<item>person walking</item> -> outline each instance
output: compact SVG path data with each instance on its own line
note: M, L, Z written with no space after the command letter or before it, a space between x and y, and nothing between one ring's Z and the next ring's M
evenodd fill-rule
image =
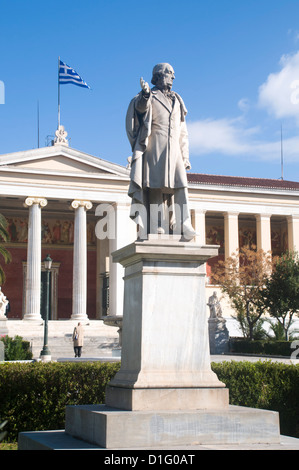
M75 326L73 333L72 340L73 338L73 343L74 347L75 357L81 357L82 348L83 346L84 334L83 327L80 322L79 322L77 326Z

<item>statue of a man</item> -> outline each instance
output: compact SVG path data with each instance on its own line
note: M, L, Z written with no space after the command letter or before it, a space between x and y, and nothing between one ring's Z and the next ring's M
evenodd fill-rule
M152 82L154 86L151 90L148 83L140 78L141 92L134 97L129 106L126 119L126 128L133 152L131 162L131 179L129 194L132 199L132 206L131 217L135 219L136 211L140 215L134 220L140 224L147 227L147 233L167 233L170 225L170 233L181 234L186 241L194 238L195 232L191 224L188 206L187 178L186 170L190 169L188 136L185 118L187 113L183 100L177 93L171 91L174 78L174 71L171 65L163 62L153 67ZM146 208L145 215L136 209L141 206ZM159 209L158 214L161 218L157 218L157 206Z
M6 320L5 314L7 305L9 301L8 300L2 291L1 286L0 288L0 318L5 318Z
M220 303L217 297L217 295L216 291L214 291L212 296L209 297L208 303L207 305L209 306L210 310L210 318L222 318L222 311Z

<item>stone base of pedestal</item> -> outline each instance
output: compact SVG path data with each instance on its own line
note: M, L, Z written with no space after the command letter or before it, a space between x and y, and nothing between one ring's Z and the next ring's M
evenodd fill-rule
M133 389L118 387L108 386L106 390L106 405L124 410L139 411L175 410L222 409L227 409L229 405L229 390L226 388L159 388Z
M225 410L217 410L151 411L129 411L117 410L104 405L85 405L80 406L67 406L66 411L66 433L71 436L107 449L136 448L151 448L167 446L190 446L206 444L245 444L264 443L271 444L280 442L279 421L277 412L232 406Z

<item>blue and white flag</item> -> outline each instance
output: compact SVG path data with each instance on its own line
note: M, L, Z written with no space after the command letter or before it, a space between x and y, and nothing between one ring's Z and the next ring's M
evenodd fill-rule
M86 88L90 88L84 80L79 76L75 70L60 60L59 61L59 84L73 84Z

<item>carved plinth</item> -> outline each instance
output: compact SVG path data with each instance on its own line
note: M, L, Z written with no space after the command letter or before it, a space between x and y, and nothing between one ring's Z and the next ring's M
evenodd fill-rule
M216 247L198 245L194 243L185 243L171 237L167 240L152 237L148 240L134 243L112 254L114 262L120 262L125 267L124 286L124 308L122 342L122 361L121 368L109 385L106 392L106 405L129 410L182 409L200 409L228 407L228 391L211 369L210 362L208 330L205 299L205 268L204 263L218 252Z

